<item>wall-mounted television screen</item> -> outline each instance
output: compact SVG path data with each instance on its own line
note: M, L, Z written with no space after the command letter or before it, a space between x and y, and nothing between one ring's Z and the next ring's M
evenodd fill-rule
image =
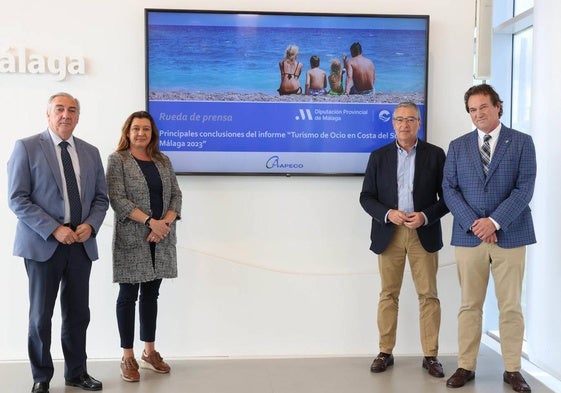
M145 9L146 69L146 105L159 127L161 150L170 157L177 174L205 174L362 175L370 152L394 140L391 115L397 103L409 100L419 105L423 122L418 135L423 140L426 135L429 16L423 15L370 15L215 11Z

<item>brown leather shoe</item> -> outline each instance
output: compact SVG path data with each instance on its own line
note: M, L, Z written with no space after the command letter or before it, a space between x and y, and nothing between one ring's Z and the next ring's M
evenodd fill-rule
M511 385L513 390L517 392L531 392L531 389L523 377L520 372L510 372L504 371L503 378L504 382Z
M377 373L386 371L387 367L392 366L394 363L394 358L392 354L388 354L386 353L380 352L374 360L370 368L371 372Z
M138 363L134 357L129 357L127 358L122 358L120 368L120 372L123 380L130 382L138 382L140 379L140 375L138 371L139 367Z
M458 388L464 386L466 382L475 379L475 372L461 368L458 368L454 374L447 380L446 386L452 388Z
M141 357L141 367L152 370L158 373L170 373L170 366L164 361L159 352L154 351L149 354L148 355L144 350Z
M443 373L443 368L437 357L424 357L422 364L423 368L428 370L429 375L433 376L434 377L441 378L445 376L444 371Z

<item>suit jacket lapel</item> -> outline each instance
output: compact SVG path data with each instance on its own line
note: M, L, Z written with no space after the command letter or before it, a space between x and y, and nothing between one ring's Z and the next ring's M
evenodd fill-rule
M395 140L388 148L384 155L384 160L388 162L386 164L389 169L386 174L390 180L388 184L392 186L393 193L392 198L397 204L398 200L398 195L397 172L397 148Z
M90 162L89 157L87 154L87 150L82 151L82 141L74 136L74 142L77 155L79 161L80 173L79 179L80 183L80 195L82 202L84 199L84 193L87 188L86 184L91 178L87 176L87 169L96 167L94 163Z
M496 141L495 149L491 158L487 179L489 179L493 174L498 167L507 150L510 145L512 134L511 129L506 127L502 124L501 129L497 143Z
M413 190L416 190L419 185L420 187L420 174L423 173L419 170L425 166L426 156L425 151L426 153L426 145L422 140L418 140L415 155L415 167L414 171Z
M57 185L62 195L63 193L62 177L58 160L56 156L56 149L54 146L48 130L41 134L39 139L41 147L45 156L45 158L54 177Z
M477 129L475 129L468 137L467 143L468 153L470 157L476 172L480 178L483 183L487 180L483 171L483 166L481 160L481 154L479 148L479 143L478 138L479 138Z

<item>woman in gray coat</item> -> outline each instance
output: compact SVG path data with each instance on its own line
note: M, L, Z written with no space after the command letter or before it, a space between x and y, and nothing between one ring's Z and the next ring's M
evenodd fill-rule
M114 211L113 256L113 281L118 282L120 287L116 308L117 318L123 354L120 369L124 381L135 382L140 380L139 367L133 351L136 300L140 291L139 306L140 338L145 344L141 359L141 366L160 373L168 373L171 369L155 349L155 339L158 295L162 278L177 278L176 229L175 223L180 217L182 195L170 159L159 151L159 132L151 115L143 110L131 114L124 123L117 150L109 156L106 176L108 185L110 203Z

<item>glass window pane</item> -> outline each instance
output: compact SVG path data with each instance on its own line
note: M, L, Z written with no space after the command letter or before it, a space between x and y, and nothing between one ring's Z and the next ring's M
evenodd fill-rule
M512 108L511 112L512 116L511 122L512 127L526 133L531 133L530 124L531 98L532 66L532 48L533 28L529 28L521 32L513 35L513 53Z
M529 28L513 35L513 58L512 103L511 119L512 127L523 132L531 134L532 133L530 120L531 108L532 57L533 35L533 28ZM523 314L527 316L526 309L526 279L522 289L522 304Z
M514 15L517 15L533 7L534 5L534 0L515 0L515 6Z

